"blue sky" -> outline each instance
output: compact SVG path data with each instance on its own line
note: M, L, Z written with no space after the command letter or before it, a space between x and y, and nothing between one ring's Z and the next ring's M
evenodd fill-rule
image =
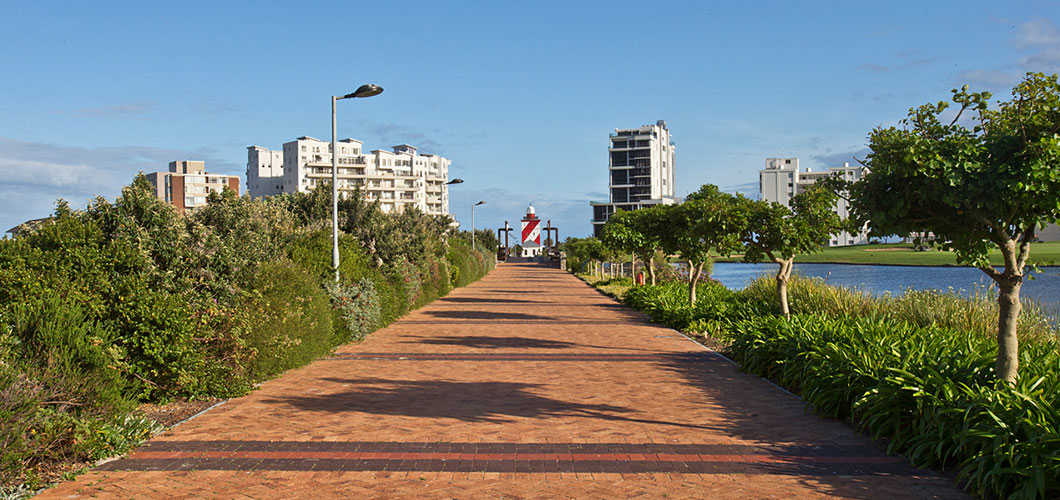
M529 200L561 229L561 237L591 232L589 199L606 199L608 132L666 119L677 144L677 187L681 196L711 182L729 190L757 189L757 173L768 156L799 156L804 167L821 168L847 161L864 148L867 133L875 126L894 124L913 105L947 98L950 89L965 83L1003 97L1024 71L1060 72L1060 5L1056 2L725 2L608 2L345 2L268 6L263 2L181 2L177 4L12 2L0 6L0 82L0 230L49 213L60 196L80 207L97 194L113 198L137 171L163 170L171 159L205 159L209 171L244 175L248 144L274 148L299 135L330 138L329 97L373 81L387 89L380 97L340 103L339 136L362 139L372 149L407 142L452 159L451 175L467 181L451 189L451 212L467 226L472 202L488 201L475 212L478 226L496 228L506 219L515 222Z

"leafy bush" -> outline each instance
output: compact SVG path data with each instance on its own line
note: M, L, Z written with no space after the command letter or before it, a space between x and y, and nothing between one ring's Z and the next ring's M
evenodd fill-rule
M248 372L250 380L259 380L268 378L289 369L300 366L330 351L340 340L334 329L331 301L319 282L299 266L289 261L282 261L262 265L250 288L247 309L257 312L258 316L250 322L246 342L252 353Z
M747 371L763 376L798 393L820 413L847 420L888 443L890 451L904 454L916 465L955 469L968 489L988 497L1040 498L1060 495L1060 378L1060 349L1055 328L1044 314L1033 308L1020 321L1029 339L1020 354L1023 371L1016 387L997 381L994 365L997 345L991 337L997 309L992 297L979 295L968 299L942 292L914 292L898 297L877 298L853 290L829 287L819 280L795 278L791 290L793 317L776 316L775 287L767 277L736 293L714 283L702 287L695 309L689 305L685 283L672 282L631 288L625 293L624 302L647 313L654 321L687 331L704 331L729 343L727 352Z
M982 335L933 326L923 327L888 320L818 315L794 315L789 322L777 317L763 317L737 322L731 328L731 353L744 369L771 379L799 393L822 414L848 419L878 438L886 439L891 451L905 454L916 465L946 468L955 466L969 489L983 495L1028 498L1050 497L1060 493L1060 418L1055 409L1060 400L1060 356L1054 343L1038 342L1023 351L1021 358L1025 371L1016 387L996 382L993 365L996 346Z
M325 285L334 306L340 311L349 335L342 339L343 341L362 340L380 325L380 307L379 298L375 291L374 283L363 277L358 283L351 285L329 283Z
M155 428L153 423L127 414L134 403L124 394L129 384L122 378L123 351L110 343L114 332L89 319L81 308L53 296L29 303L17 304L7 308L2 315L5 330L0 330L0 483L39 485L42 479L38 471L58 462L93 460L125 451L148 437Z
M0 415L0 481L35 488L72 464L119 453L150 435L155 425L134 413L137 403L180 397L228 397L246 393L255 383L325 354L339 344L359 339L407 312L487 273L494 261L449 234L450 218L426 215L414 210L390 215L356 197L340 201L340 283L336 284L331 263L330 194L325 186L314 191L259 200L236 197L233 193L211 194L208 205L185 217L158 199L146 179L139 175L113 203L99 197L83 211L73 211L61 200L52 219L29 234L0 242Z

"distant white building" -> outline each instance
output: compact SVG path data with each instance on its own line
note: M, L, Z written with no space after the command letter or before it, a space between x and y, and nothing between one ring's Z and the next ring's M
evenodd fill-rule
M342 197L350 196L358 187L367 201L379 201L383 211L388 213L401 211L414 205L427 214L444 215L449 214L448 171L450 160L436 155L419 153L415 147L408 145L393 146L390 151L382 150L363 151L363 142L353 139L338 140L338 189ZM330 182L332 171L331 142L303 136L284 144L282 152L255 146L248 147L247 179L248 191L253 198L284 193L306 192L323 182Z
M837 176L853 182L862 178L868 171L865 167L851 166L845 162L843 166L816 172L810 170L800 171L798 158L766 158L766 168L760 171L760 192L762 200L771 201L790 207L790 199L821 179ZM844 231L832 237L829 246L839 246L868 244L868 229L856 234L851 234ZM835 211L844 220L849 214L849 206L847 201L841 198L836 202Z
M665 121L660 120L655 123L632 129L616 129L609 137L609 202L592 202L594 235L598 235L608 218L617 210L634 210L654 205L675 203L675 147Z

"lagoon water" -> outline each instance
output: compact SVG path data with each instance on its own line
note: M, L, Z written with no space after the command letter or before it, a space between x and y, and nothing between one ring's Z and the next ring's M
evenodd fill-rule
M820 277L832 285L855 288L877 295L887 293L898 295L909 289L923 290L930 289L952 290L968 296L979 287L991 286L994 282L978 269L957 267L892 266L796 263L794 271L804 276ZM1032 299L1042 304L1055 318L1060 312L1060 267L1044 267L1030 279L1024 282L1021 297ZM777 265L771 264L715 263L711 276L730 289L741 289L761 274L775 275Z

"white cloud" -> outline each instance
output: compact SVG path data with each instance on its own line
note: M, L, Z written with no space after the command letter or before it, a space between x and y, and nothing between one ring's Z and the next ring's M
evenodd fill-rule
M1053 72L1060 68L1060 43L1055 47L1049 47L1037 53L1023 58L1021 62L1025 69L1028 71Z
M961 81L974 84L990 87L1011 87L1019 78L1019 74L1013 72L998 70L971 70L960 73L958 77Z
M24 141L0 137L0 229L11 227L25 220L48 215L58 198L69 200L74 208L83 208L88 201L98 195L112 198L141 171L146 173L166 170L169 161L189 159L206 161L207 170L220 173L239 173L243 166L220 160L210 149L186 150L133 146L129 147L113 146L90 148Z
M1035 46L1060 44L1060 29L1048 19L1041 18L1037 18L1019 25L1017 36L1017 43L1024 47Z

